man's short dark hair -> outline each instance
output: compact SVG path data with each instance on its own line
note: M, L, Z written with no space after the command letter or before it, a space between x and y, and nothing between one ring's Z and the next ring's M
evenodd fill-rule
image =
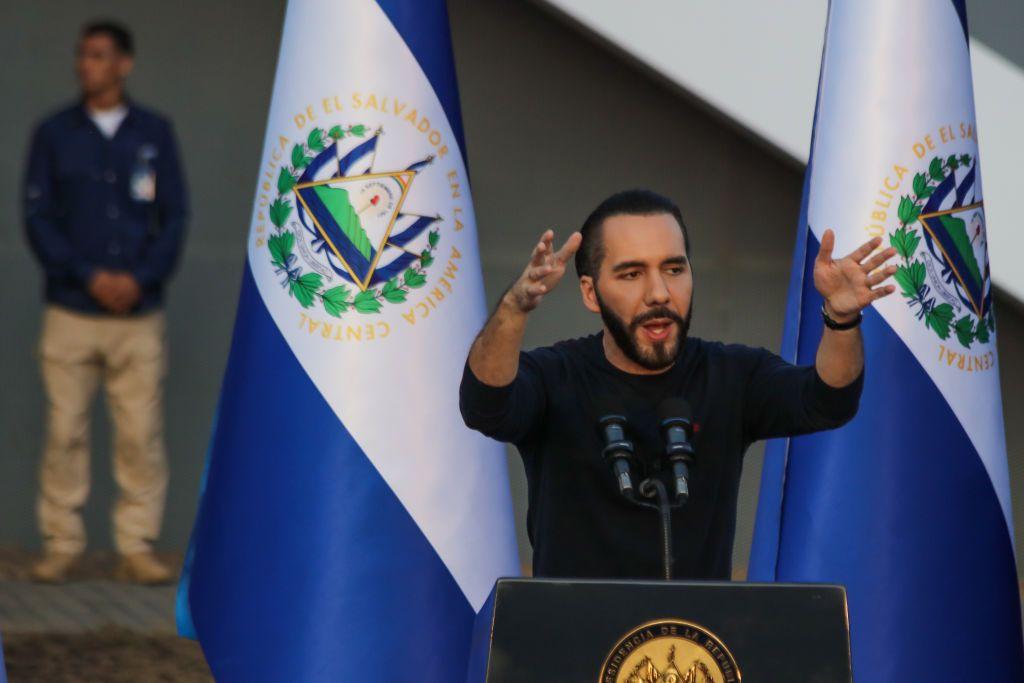
M611 217L621 215L639 215L643 216L663 214L671 215L677 220L682 232L687 255L690 255L690 244L687 229L678 206L670 199L653 191L645 189L631 189L614 194L603 201L592 211L581 227L582 240L575 257L575 265L578 277L586 275L596 279L604 256L604 244L602 226L605 220Z
M130 56L134 56L134 42L131 32L123 25L114 21L105 20L88 23L81 29L81 38L86 38L98 35L104 35L109 37L118 51L125 55Z

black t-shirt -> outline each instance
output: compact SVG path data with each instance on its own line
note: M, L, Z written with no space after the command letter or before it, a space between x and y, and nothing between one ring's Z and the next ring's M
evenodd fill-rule
M634 442L641 471L633 475L636 482L663 466L663 444L656 413L662 399L681 395L693 408L696 461L690 473L690 501L672 514L675 578L730 579L738 492L744 452L753 441L770 437L789 436L838 427L856 415L864 375L847 387L835 389L822 382L813 366L798 367L765 350L688 338L675 365L658 375L634 375L615 368L604 355L601 333L521 353L517 378L504 388L485 385L466 366L460 392L460 406L466 424L490 437L516 445L524 462L528 486L527 528L533 548L534 575L547 577L654 578L662 576L659 516L657 511L636 506L620 497L612 471L601 456L603 441L596 422L608 405L625 406L630 438Z

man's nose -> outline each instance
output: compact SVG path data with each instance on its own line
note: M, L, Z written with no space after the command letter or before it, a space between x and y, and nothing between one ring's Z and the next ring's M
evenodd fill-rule
M666 304L670 300L669 291L663 278L659 273L653 277L649 279L649 283L645 293L645 303L650 306Z

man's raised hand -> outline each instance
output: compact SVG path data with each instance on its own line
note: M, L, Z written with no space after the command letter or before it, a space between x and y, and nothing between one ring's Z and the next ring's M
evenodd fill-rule
M568 264L580 246L582 235L575 231L558 251L554 251L554 234L552 230L546 230L532 252L530 261L522 274L505 295L505 301L521 312L526 313L537 307L545 295L555 287L564 275Z
M829 315L839 321L851 319L871 303L894 292L896 288L891 285L879 286L898 269L893 265L884 266L885 262L897 253L891 246L868 259L870 254L881 245L881 238L875 238L863 244L846 257L833 260L832 254L835 244L835 236L833 230L826 230L822 237L820 249L815 262L813 274L815 287L825 300Z

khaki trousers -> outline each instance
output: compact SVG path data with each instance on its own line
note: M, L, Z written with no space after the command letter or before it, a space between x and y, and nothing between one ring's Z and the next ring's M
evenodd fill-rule
M90 487L89 438L91 406L101 380L105 386L108 406L114 427L113 470L120 493L113 510L114 543L118 553L133 554L150 550L150 544L159 534L167 489L168 471L163 441L162 386L166 365L165 318L161 312L130 318L84 315L51 305L45 310L40 350L42 372L47 400L47 431L41 469L41 486L37 509L45 550L79 555L86 547L86 534L79 510L86 501Z

